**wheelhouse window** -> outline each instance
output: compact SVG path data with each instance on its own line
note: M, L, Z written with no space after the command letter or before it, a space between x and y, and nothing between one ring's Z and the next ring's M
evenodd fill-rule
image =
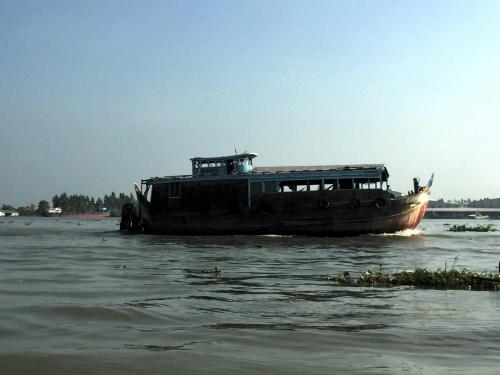
M257 156L256 154L247 153L243 154L237 155L233 157L198 158L192 158L192 175L195 176L224 175L245 174L251 172L253 168L252 159Z

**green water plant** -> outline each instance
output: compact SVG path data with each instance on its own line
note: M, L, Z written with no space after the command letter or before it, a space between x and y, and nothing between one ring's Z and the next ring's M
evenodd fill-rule
M461 225L453 225L448 228L448 231L455 232L492 232L496 231L494 224L488 224L473 226L469 226L468 224L465 224Z
M381 270L377 271L368 270L359 274L358 278L353 278L346 272L341 272L336 275L329 275L328 279L342 285L359 286L389 287L396 286L410 286L422 288L445 289L482 290L500 290L500 272L473 272L466 269L458 270L454 269L448 270L440 270L433 271L423 268L416 268L402 272L390 273Z
M218 275L222 272L222 268L220 266L216 265L211 269L203 269L203 273L217 274Z

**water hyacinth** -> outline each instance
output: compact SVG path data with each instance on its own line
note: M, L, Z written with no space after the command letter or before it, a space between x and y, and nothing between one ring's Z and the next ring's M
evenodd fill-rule
M494 229L494 224L489 224L473 226L470 226L466 224L462 224L464 225L453 225L449 227L448 231L457 232L492 232L496 231L495 227Z
M341 272L334 276L330 279L341 284L352 284L353 282L353 281L350 276L349 272Z
M447 289L482 290L500 290L500 273L496 272L473 272L466 269L458 270L454 269L448 270L441 270L431 271L424 268L415 268L415 269L397 273L386 273L381 270L377 271L373 271L369 270L361 273L357 279L352 279L348 272L340 272L339 274L329 276L328 279L343 285L358 286L376 286L380 287L403 286L410 286L424 288Z

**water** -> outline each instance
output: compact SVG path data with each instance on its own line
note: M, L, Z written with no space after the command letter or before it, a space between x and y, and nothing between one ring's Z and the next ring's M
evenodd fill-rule
M455 266L478 271L495 270L500 260L500 233L448 233L444 224L466 223L462 221L424 220L418 230L395 235L364 236L351 238L320 238L267 236L179 237L118 234L117 219L89 220L22 218L0 218L0 373L74 374L183 373L254 374L260 372L282 374L330 374L342 371L361 374L479 373L498 373L500 334L500 292L425 290L406 287L378 288L337 286L326 279L326 275L344 271L355 274L369 269L395 271L421 266L433 269ZM203 272L216 266L223 268L220 275Z

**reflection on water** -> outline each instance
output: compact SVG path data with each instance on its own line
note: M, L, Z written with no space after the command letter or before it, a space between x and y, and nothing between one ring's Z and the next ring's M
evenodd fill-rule
M415 289L407 287L383 288L341 287L326 279L329 274L345 271L355 275L368 269L394 271L420 266L433 269L455 266L481 271L495 269L499 260L499 233L449 233L441 220L426 220L417 230L390 235L373 235L345 238L319 238L288 236L175 237L118 234L116 220L84 220L16 218L0 221L0 365L3 373L62 373L69 369L74 373L172 372L189 373L204 371L219 373L329 373L346 370L350 373L450 372L454 371L496 373L500 299L498 293ZM216 265L222 272L211 272Z

